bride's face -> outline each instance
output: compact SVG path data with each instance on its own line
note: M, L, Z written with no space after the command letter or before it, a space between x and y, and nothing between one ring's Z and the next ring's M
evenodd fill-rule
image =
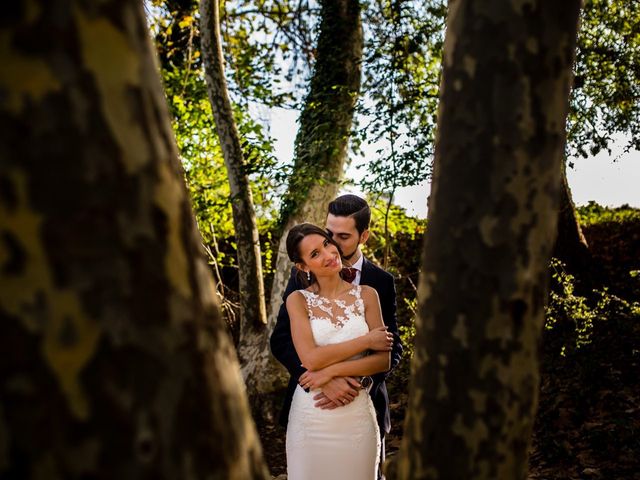
M303 265L299 265L299 268L311 271L316 277L330 275L338 273L341 269L342 265L338 248L326 238L317 234L311 234L304 237L299 244L299 250L300 256L304 263Z

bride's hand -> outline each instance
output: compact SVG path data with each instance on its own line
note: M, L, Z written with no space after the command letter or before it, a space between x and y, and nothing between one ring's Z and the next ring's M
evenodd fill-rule
M329 382L333 377L330 373L327 368L312 372L307 370L299 379L299 383L302 387L306 389L308 388L314 390L320 388Z
M393 343L393 334L387 331L387 327L385 326L375 328L368 333L369 347L371 350L380 351L391 351Z

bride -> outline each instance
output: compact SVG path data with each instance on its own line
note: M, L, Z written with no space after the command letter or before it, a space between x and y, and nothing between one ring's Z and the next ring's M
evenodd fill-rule
M375 479L377 474L380 448L380 437L374 408L370 396L366 393L347 398L344 407L328 410L315 407L313 398L320 388L336 376L367 376L390 369L390 354L393 338L384 326L377 291L370 287L350 284L341 278L342 261L339 248L326 231L315 225L306 223L297 225L290 230L286 242L288 255L309 287L292 293L286 300L286 306L291 322L291 332L296 351L307 372L302 375L293 397L286 436L287 471L289 480L304 480L321 479L344 480Z

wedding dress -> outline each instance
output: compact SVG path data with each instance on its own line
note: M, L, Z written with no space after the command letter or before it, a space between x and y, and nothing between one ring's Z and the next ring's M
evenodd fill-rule
M380 451L380 436L374 408L370 397L363 389L350 404L330 410L325 410L315 407L314 397L320 390L312 390L307 393L299 384L294 393L288 422L286 442L288 480L371 480L376 478ZM306 290L298 290L305 296L312 332L316 345L321 346L343 342L367 334L369 330L364 314L364 306L359 285L355 285L342 299L330 300Z

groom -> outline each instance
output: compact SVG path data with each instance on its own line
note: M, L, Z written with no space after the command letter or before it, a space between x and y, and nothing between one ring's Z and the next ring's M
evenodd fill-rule
M343 278L348 281L353 276L352 283L371 286L378 292L384 323L395 338L391 354L391 370L361 379L350 377L342 377L334 378L322 388L322 392L315 397L317 407L328 409L339 408L359 394L366 394L359 386L368 387L367 383L371 383L369 393L375 408L382 441L380 465L384 462L384 436L390 429L389 400L385 382L386 375L400 362L402 346L399 338L396 317L396 294L393 276L365 258L360 249L369 237L370 209L366 201L358 196L347 194L337 198L329 204L326 228L343 252L343 263L352 267ZM291 292L305 287L298 284L293 273L284 294L276 325L270 339L272 353L287 369L291 376L279 422L286 427L292 399L299 378L306 370L302 366L292 341L289 318L285 305L286 299Z

